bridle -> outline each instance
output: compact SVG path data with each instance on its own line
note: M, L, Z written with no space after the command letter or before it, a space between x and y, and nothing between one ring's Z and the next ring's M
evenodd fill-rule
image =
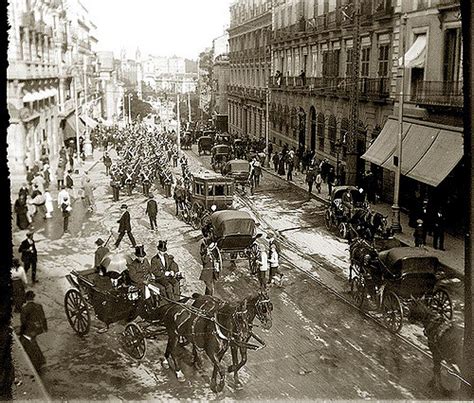
M256 315L260 322L265 323L269 321L268 317L273 309L273 305L268 297L264 297L264 299L260 299L260 295L255 304Z

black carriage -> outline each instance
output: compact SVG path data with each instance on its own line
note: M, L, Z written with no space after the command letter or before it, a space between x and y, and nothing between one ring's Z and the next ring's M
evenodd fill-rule
M258 254L259 250L256 241L261 235L257 233L255 221L248 212L233 210L224 210L213 213L210 217L210 222L209 237L211 241L216 243L219 257L219 267L222 267L223 260L229 259L233 262L239 258L248 260L250 272L255 275L258 270Z
M227 133L218 133L217 135L216 133L215 140L216 144L232 145L232 140L231 135L230 135Z
M225 163L232 158L232 150L230 146L221 144L213 147L211 151L211 166L216 172L220 172Z
M399 332L403 325L404 312L409 308L409 303L416 299L422 299L434 310L449 320L453 317L452 302L448 292L440 283L443 273L439 269L439 262L437 257L422 249L411 247L398 247L377 253L366 244L365 251L357 258L357 253L351 255L351 262L354 272L352 280L352 289L355 301L361 309L377 310L382 316L382 320L387 328L394 332Z
M198 153L199 155L204 154L210 154L213 147L214 142L212 137L203 135L199 138L197 142L198 148Z
M367 209L367 205L365 201L365 196L356 186L337 186L332 189L330 197L330 203L325 212L325 222L327 229L331 230L331 229L335 228L340 236L345 239L348 237L350 229L349 224L352 216L357 209ZM344 202L343 197L346 192L349 192L351 201L350 205Z
M157 319L153 314L154 309L160 305L159 289L150 284L149 289L153 297L146 301L140 289L132 285L126 285L120 284L120 280L112 277L99 275L94 269L80 271L73 271L66 277L72 287L66 292L64 302L65 310L68 321L73 330L82 337L90 331L92 314L107 327L111 324L123 321L127 323L123 331L120 335L120 344L129 355L136 359L142 359L146 353L146 337L157 334L162 330L157 323Z
M236 185L241 185L243 190L248 183L250 171L250 163L246 160L238 159L234 159L229 161L223 166L222 170L222 174L227 177L233 178Z

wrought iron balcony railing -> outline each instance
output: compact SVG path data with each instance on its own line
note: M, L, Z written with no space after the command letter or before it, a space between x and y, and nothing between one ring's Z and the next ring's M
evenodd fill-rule
M411 96L411 101L421 105L432 105L452 107L463 107L464 102L463 97L463 81L425 81L414 84Z

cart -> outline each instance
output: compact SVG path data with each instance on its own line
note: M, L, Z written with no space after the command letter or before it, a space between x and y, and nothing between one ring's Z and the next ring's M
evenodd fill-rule
M256 240L263 234L257 233L256 229L257 225L249 213L243 211L233 210L223 210L213 213L210 217L210 223L209 240L216 243L219 257L219 267L222 267L223 260L229 260L233 263L239 258L248 260L249 264L250 273L255 275L258 271L258 265L259 249Z
M213 147L211 151L211 166L216 172L220 172L222 167L226 162L232 158L232 151L230 146L221 144Z
M408 310L411 302L416 299L423 299L427 305L447 319L451 319L453 314L452 302L448 292L440 282L443 274L439 269L439 262L437 257L422 249L411 247L397 247L379 253L375 255L367 250L362 261L351 262L354 266L354 276L352 280L352 290L355 302L362 310L377 310L382 316L382 320L386 327L393 332L399 332L403 325L404 311Z
M66 292L64 300L65 312L69 323L73 330L80 336L84 336L89 333L92 321L91 317L94 312L97 319L107 325L123 321L127 323L120 337L120 342L125 351L132 357L138 360L142 359L146 353L146 338L156 336L164 331L158 323L159 321L154 312L161 302L159 295L159 289L151 285L149 287L150 292L154 295L153 299L145 300L138 287L120 284L118 280L100 275L93 269L81 271L73 271L66 276L72 287Z
M225 177L229 177L234 179L236 186L241 185L243 191L248 183L250 171L250 164L247 160L239 159L234 159L229 161L224 165L222 169L222 173Z
M209 154L210 154L213 146L213 141L212 137L203 135L199 138L197 142L198 146L198 153L199 155L208 153Z

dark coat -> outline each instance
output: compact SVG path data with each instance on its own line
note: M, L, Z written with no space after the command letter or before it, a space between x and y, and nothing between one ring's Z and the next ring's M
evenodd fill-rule
M21 253L21 258L23 262L32 262L37 261L37 251L34 240L31 245L28 240L29 239L25 239L21 244L18 251Z
M125 211L117 222L119 223L119 228L118 232L120 233L124 232L131 231L130 214L128 211Z
M104 246L99 246L96 251L95 253L94 260L94 267L97 268L101 265L100 264L105 256L110 252L108 248Z
M67 188L72 188L74 183L70 175L68 173L65 178L65 183Z
M135 283L141 286L147 278L150 272L150 265L149 261L145 258L142 263L136 259L127 265L128 270L130 279Z
M170 258L169 256L166 252L164 255L165 260L165 264L164 266L158 254L154 256L151 260L151 271L155 276L157 278L164 278L165 276L165 271L169 271L171 270L170 265Z
M48 331L47 322L44 312L43 307L39 304L32 301L29 301L22 307L21 312L21 322L20 335L26 335L30 337L35 337L40 334Z
M146 208L146 214L150 216L156 216L157 214L157 202L153 199L149 199L151 200L148 200Z

